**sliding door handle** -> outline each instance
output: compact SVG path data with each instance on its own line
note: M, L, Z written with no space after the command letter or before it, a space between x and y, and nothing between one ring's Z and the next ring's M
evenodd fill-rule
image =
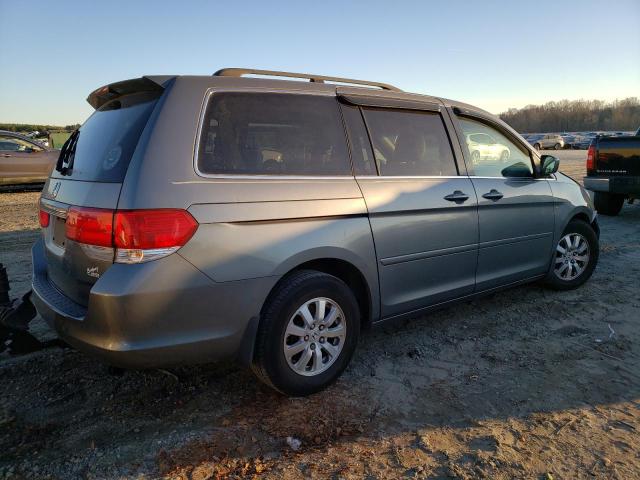
M469 196L459 190L457 190L450 194L443 197L445 200L450 201L457 203L462 203L469 199Z
M482 195L483 198L495 201L502 199L504 195L500 192L494 189L491 189L491 191Z

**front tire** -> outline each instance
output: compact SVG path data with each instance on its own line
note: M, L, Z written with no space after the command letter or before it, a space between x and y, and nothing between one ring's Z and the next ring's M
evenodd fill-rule
M586 282L591 276L597 264L599 256L599 241L593 228L587 223L581 220L572 220L565 229L554 250L551 268L545 280L546 285L557 290L569 290L577 288Z
M304 396L320 391L334 382L341 374L349 363L357 345L360 327L360 313L358 304L353 292L342 280L322 272L311 270L301 270L292 273L284 279L265 305L258 330L252 368L260 380L280 392L292 396Z
M540 151L541 149L541 145L539 143L535 143L534 146L535 150Z
M623 206L625 197L623 195L613 194L606 192L595 192L594 201L594 205L599 214L611 216L615 216L619 214Z

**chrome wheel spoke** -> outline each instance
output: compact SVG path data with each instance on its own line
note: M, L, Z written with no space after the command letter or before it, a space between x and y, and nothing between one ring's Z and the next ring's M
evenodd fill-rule
M315 302L316 307L315 318L316 322L321 322L325 317L326 304L326 300L322 299L320 299Z
M302 355L298 361L294 364L294 369L300 372L305 372L309 362L312 356L312 351L310 347L308 346L307 345Z
M308 304L306 304L299 308L298 312L302 317L307 325L309 327L314 324L314 320L309 308Z
M330 329L326 329L325 336L329 338L340 337L344 335L345 329L342 323L338 324L340 325Z
M285 354L286 358L290 360L291 358L305 349L307 345L305 341L303 340L299 340L301 341L295 343L291 345L285 346Z
M295 324L291 323L287 327L286 331L286 335L289 335L299 337L303 337L307 334L307 330Z
M332 308L328 315L321 321L321 325L326 328L330 327L335 321L338 315L338 309L336 308Z
M312 349L313 354L312 359L312 365L311 367L313 371L316 371L320 369L322 365L322 356L321 349L316 347L313 351Z
M335 356L336 357L338 353L337 351L336 353L336 347L328 343L324 343L321 348L326 352L327 358L327 363L333 362Z

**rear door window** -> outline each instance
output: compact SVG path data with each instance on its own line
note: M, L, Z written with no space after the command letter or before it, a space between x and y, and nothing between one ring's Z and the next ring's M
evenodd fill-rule
M51 177L67 178L86 181L121 183L124 179L129 163L138 143L141 134L157 102L158 94L145 92L122 96L107 103L93 113L89 118L70 138L61 151L61 157Z
M352 175L344 131L336 98L315 95L272 93L222 92L211 95L201 128L197 159L197 170L203 174L275 175Z
M457 169L448 135L441 117L439 113L371 108L365 108L363 112L374 149L374 154L380 175L393 176L458 176Z

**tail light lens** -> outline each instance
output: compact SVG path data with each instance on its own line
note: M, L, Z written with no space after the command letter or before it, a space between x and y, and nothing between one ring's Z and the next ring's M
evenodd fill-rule
M113 217L114 213L112 210L91 208L85 208L71 207L68 212L65 227L66 237L71 240L80 243L98 246L111 247L112 243Z
M591 144L588 149L587 156L586 164L586 168L588 171L591 170L595 170L595 161L596 149L595 145Z
M187 211L175 209L143 210L127 210L117 211L102 209L72 207L68 212L66 224L66 235L68 239L81 243L97 246L116 248L115 261L121 263L138 263L169 255L185 244L193 236L199 224Z
M134 249L153 249L183 246L193 235L198 225L194 218L187 211L181 210L160 209L162 210L143 210L117 211L115 215L115 228L114 243L117 248Z
M41 227L44 228L49 227L50 217L49 213L43 210L39 210L39 222Z

